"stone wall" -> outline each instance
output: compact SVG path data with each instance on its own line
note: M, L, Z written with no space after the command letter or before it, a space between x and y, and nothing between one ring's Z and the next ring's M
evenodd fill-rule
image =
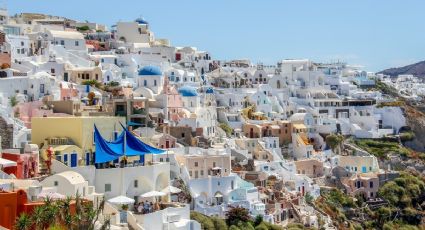
M7 123L1 116L0 118L0 129L1 143L1 147L4 149L8 149L13 148L13 125L11 124L7 124Z

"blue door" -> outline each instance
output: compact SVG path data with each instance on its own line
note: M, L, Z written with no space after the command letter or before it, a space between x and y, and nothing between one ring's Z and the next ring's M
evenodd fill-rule
M77 155L78 154L74 153L72 154L71 155L71 167L76 167L77 165Z
M90 165L90 154L88 151L86 154L86 160L85 158L86 164L86 165Z
M63 163L66 165L68 165L68 154L64 154L63 157Z
M139 160L139 164L140 163L144 165L144 160L145 162L144 155L140 155L139 158L140 156Z
M366 173L367 171L366 167L364 165L362 168L362 173Z

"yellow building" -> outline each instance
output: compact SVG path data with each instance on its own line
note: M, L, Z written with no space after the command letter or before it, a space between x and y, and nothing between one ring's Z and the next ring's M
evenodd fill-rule
M102 71L100 67L96 66L94 67L81 67L69 69L66 69L64 74L66 79L65 80L65 81L69 81L80 84L84 81L89 80L95 80L99 82L103 82L103 80Z
M113 140L114 135L114 131L121 133L122 129L119 123L120 122L125 125L125 117L37 117L32 119L32 138L31 142L38 145L42 149L46 149L46 142L53 147L57 148L61 145L74 145L82 150L78 151L76 148L73 153L70 160L79 162L80 164L88 158L89 162L91 159L91 154L95 150L93 134L94 130L94 123L97 126L102 136L108 140ZM61 149L62 152L68 153L69 148ZM77 156L73 155L77 152Z

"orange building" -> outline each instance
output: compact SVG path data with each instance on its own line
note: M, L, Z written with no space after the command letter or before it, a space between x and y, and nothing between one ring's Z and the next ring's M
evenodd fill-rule
M0 190L0 226L8 229L12 229L15 224L16 219L23 213L25 213L29 215L33 212L36 207L44 205L44 201L29 201L27 197L27 193L23 190L12 191L12 192ZM75 205L75 201L72 201L70 205L70 213L75 215L76 210ZM91 201L84 200L83 203Z

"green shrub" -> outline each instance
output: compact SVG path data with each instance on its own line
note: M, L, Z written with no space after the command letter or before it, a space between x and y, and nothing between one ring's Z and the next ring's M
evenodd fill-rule
M220 229L221 230L227 230L228 228L227 224L226 224L225 220L217 217L211 217L211 219L214 224L216 230Z

